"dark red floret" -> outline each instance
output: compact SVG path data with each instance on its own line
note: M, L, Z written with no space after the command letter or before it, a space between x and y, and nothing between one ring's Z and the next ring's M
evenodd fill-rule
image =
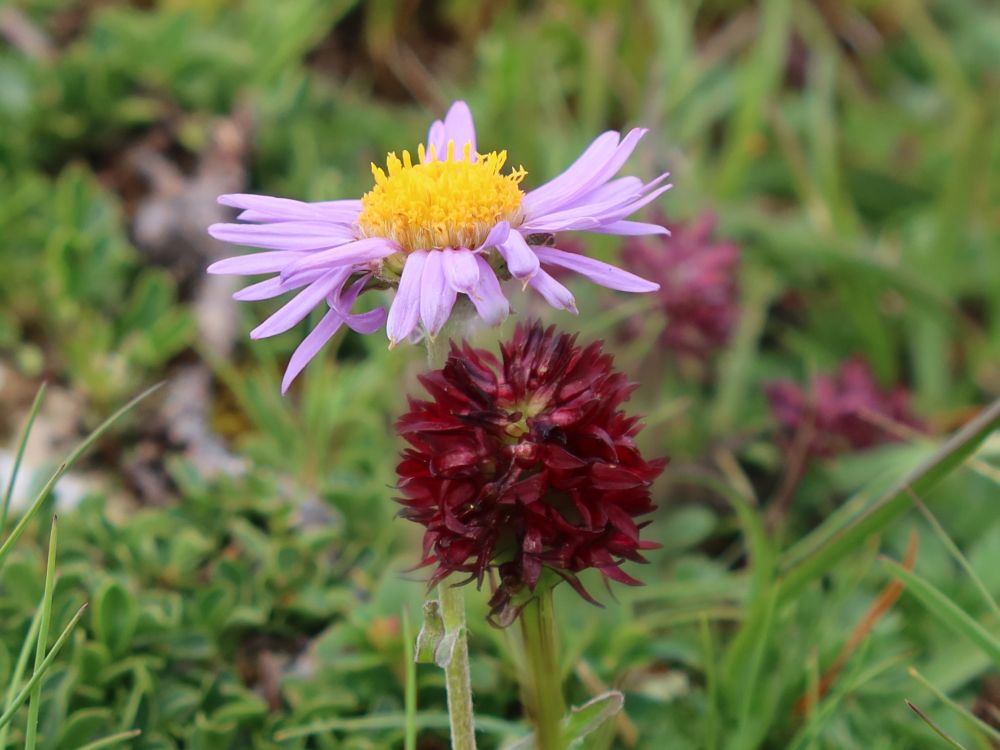
M640 583L620 568L624 561L645 562L641 552L658 545L640 539L640 517L654 511L649 488L666 464L666 460L645 461L633 440L642 426L619 409L636 386L612 368L612 359L597 342L582 348L573 336L534 324L518 326L511 340L501 346L501 358L466 344L452 346L446 365L419 378L431 400L410 400L409 410L397 423L398 432L409 444L398 467L401 516L425 526L423 565L435 565L431 585L456 572L481 585L490 569L497 570L499 584L491 603L495 620L509 619L511 598L524 589L533 590L546 568L568 580L584 597L590 598L575 574L594 567L607 578L633 585Z

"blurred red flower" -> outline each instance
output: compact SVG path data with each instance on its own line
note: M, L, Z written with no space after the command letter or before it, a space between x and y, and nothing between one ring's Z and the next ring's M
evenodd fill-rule
M911 412L908 392L902 387L887 391L879 387L868 365L860 359L851 359L843 362L835 374L822 374L815 378L809 393L792 381L779 381L769 384L765 390L773 413L787 441L806 435L806 453L811 456L829 457L848 452L863 450L899 439L899 433L881 421L913 428L920 428L920 423Z
M631 237L623 244L622 257L629 267L660 284L660 289L653 294L667 321L659 337L663 345L671 351L703 359L726 344L739 314L737 272L740 260L740 249L735 243L715 239L716 216L707 213L687 223L669 223L657 218L671 230L671 236Z

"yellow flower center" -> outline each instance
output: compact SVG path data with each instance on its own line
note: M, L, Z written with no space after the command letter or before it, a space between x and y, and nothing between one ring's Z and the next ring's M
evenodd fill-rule
M445 160L437 160L432 146L429 160L425 160L424 145L418 148L419 163L413 164L409 151L403 151L401 161L394 152L387 155L386 171L373 163L372 168L376 186L362 197L362 210L357 220L360 233L365 237L383 237L395 240L406 252L451 247L477 248L499 221L517 222L523 195L519 185L527 173L520 167L507 174L501 174L507 156L506 151L479 154L476 161L471 160L471 145L467 143L461 158L455 158L453 142L449 142Z

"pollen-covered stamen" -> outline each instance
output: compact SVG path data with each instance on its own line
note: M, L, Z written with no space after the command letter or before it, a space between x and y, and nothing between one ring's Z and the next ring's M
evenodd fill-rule
M357 221L360 234L366 237L385 237L393 240L408 252L450 247L476 248L484 242L490 231L501 221L518 222L523 194L519 186L527 172L520 167L507 174L501 174L507 158L506 151L478 154L476 160L472 160L471 146L467 143L461 156L456 159L454 142L449 141L445 160L439 160L432 145L428 160L423 145L418 148L419 163L414 164L409 151L403 151L402 160L394 153L388 153L385 170L372 164L375 187L362 197L362 210Z

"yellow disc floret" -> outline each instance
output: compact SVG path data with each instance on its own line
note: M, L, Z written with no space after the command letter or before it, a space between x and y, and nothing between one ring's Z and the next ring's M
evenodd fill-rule
M372 164L375 187L362 197L362 210L357 220L360 233L366 237L383 237L395 240L406 252L451 247L477 248L499 221L518 222L523 193L519 186L526 173L522 167L501 175L506 159L506 151L479 154L474 162L471 156L471 146L467 143L462 155L456 159L454 143L449 141L445 160L438 160L432 145L429 160L422 145L418 149L419 163L413 164L409 151L403 151L401 160L393 153L388 153L386 170Z

